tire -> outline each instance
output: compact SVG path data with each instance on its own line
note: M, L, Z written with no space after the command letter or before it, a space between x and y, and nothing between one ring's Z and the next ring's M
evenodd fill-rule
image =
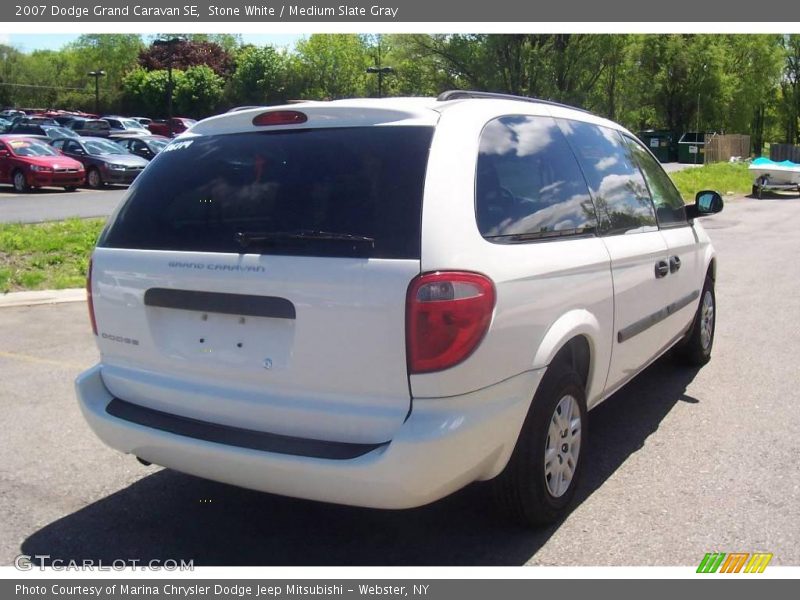
M683 341L675 349L674 356L683 364L700 367L708 363L711 357L715 332L716 316L716 303L714 287L714 281L707 275L701 295L699 305L690 329Z
M14 172L12 180L15 191L19 193L28 193L31 188L27 181L23 172L18 170Z
M87 174L87 185L94 189L98 189L103 187L104 183L101 175L98 169L94 168L90 168Z
M754 198L758 198L759 196L759 186L758 186L754 184L752 186L751 196Z
M569 365L557 363L550 366L535 395L509 462L503 472L492 482L495 501L499 509L517 523L527 526L541 526L560 520L569 512L585 459L587 424L586 398L582 379ZM572 416L568 442L560 447L561 438L554 445L551 433L566 423L558 422L558 411L569 405ZM573 466L571 478L567 482L558 475L565 464ZM552 457L547 461L548 453Z

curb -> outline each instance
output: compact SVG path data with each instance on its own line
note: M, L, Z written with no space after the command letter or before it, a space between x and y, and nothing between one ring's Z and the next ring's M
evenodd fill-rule
M0 295L0 308L56 304L71 302L75 302L86 301L86 290L83 288L72 288L74 289L51 290L14 292Z

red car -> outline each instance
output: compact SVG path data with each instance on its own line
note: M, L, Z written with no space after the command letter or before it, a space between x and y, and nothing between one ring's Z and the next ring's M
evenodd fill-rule
M154 120L147 125L148 129L155 135L161 135L167 137L172 137L180 134L184 132L194 125L197 121L193 119L180 117L174 117L171 121L171 128L167 120Z
M47 144L35 139L16 137L12 138L0 138L0 183L11 183L18 193L28 192L32 187L53 186L63 187L68 191L73 191L85 181L85 169L81 163L60 153Z

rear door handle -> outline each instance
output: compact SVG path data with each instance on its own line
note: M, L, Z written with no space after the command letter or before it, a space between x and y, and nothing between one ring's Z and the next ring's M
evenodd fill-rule
M681 259L677 256L671 256L669 260L669 268L671 274L679 270L681 266Z
M670 270L670 267L666 260L660 260L655 265L655 274L656 278L662 278L669 274Z

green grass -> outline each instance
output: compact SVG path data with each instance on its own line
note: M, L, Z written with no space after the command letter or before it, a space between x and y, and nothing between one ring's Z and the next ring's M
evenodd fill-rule
M695 195L698 191L709 189L719 191L723 196L729 193L740 195L751 193L753 178L748 171L748 163L716 163L698 167L691 167L670 175L686 201L694 201Z
M90 255L104 223L104 219L71 220L39 224L0 224L0 293L15 291L45 289L58 289L83 287Z

